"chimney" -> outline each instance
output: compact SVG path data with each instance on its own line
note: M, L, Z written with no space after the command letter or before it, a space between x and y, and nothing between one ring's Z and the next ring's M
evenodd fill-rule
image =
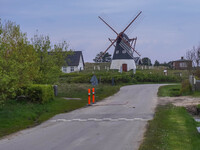
M181 59L183 60L184 58L182 55Z

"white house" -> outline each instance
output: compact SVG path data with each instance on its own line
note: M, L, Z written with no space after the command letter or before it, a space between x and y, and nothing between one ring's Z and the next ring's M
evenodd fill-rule
M80 72L78 71L84 70L84 61L82 53L82 51L73 51L73 54L67 56L67 58L65 60L67 65L62 67L62 72L67 73L76 72Z

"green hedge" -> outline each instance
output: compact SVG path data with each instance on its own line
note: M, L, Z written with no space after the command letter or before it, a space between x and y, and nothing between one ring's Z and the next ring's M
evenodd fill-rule
M50 101L54 99L54 93L52 85L48 85L36 84L32 84L34 85L30 85L27 87L23 87L18 93L18 97L20 98L22 97L24 100L24 98L28 101L35 102L44 103ZM23 98L22 96L24 96Z
M134 76L132 72L125 72L121 73L117 72L103 72L105 73L99 72L99 73L95 73L95 74L99 81L100 81L101 78L101 83L112 83L112 78L114 78L115 83L128 83L147 82L159 83L168 82L180 82L181 80L181 78L176 76L167 76L159 74L153 73L154 74L150 74L139 72L137 72ZM90 80L93 75L92 73L68 73L70 74L65 74L60 77L60 82L71 83L90 83Z

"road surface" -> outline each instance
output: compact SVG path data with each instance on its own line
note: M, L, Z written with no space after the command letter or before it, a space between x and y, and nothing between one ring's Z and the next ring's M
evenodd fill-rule
M147 121L152 119L157 101L157 91L160 84L147 84L143 85L133 85L122 87L119 92L103 101L96 103L95 105L76 110L69 113L60 114L52 118L46 122L36 127L30 129L24 130L0 140L0 150L137 150L143 137Z

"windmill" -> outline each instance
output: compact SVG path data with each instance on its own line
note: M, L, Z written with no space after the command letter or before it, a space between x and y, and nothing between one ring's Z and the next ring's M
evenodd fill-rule
M111 64L110 69L117 69L121 71L128 71L132 69L135 70L136 68L136 67L133 55L134 51L137 55L141 56L140 55L135 49L137 38L138 37L130 39L125 33L125 32L130 26L139 16L142 12L141 10L136 16L128 25L123 31L119 33L110 26L103 18L99 16L99 19L103 21L112 31L116 33L117 36L116 39L112 39L108 38L111 43L110 45L99 58L100 60L113 45L115 48Z

